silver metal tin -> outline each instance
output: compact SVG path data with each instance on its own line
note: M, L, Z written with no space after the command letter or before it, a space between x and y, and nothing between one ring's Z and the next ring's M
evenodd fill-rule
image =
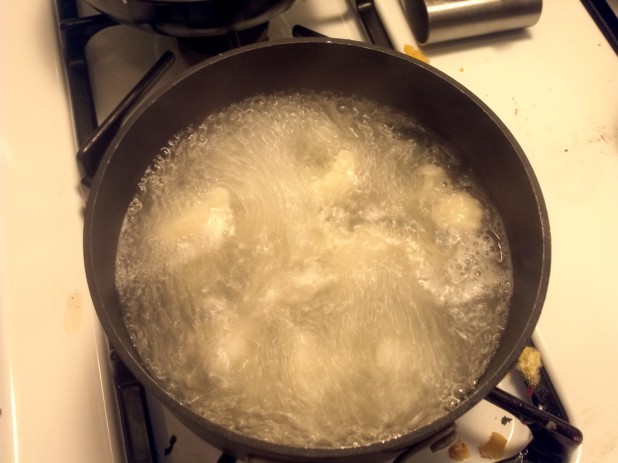
M532 26L538 21L542 8L542 0L401 0L404 13L418 44L423 45L476 36L497 32L518 29Z

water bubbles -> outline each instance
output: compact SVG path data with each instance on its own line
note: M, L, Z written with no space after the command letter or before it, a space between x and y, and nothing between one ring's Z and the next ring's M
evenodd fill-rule
M451 411L455 409L461 402L461 400L455 397L451 396L445 402L444 406L447 411Z
M426 205L431 202L427 195L444 195L463 187L442 162L449 157L432 138L401 115L369 102L328 95L302 95L256 98L209 117L205 122L170 141L161 151L142 179L138 196L131 203L119 253L117 281L126 309L127 327L142 357L180 400L221 425L254 437L308 447L356 446L389 439L420 426L460 404L487 363L499 334L489 335L487 330L499 330L501 314L493 311L497 281L489 277L500 245L492 234L455 233L436 229ZM182 211L189 211L164 240L144 239L153 224L169 224ZM213 201L213 191L229 192L224 201ZM432 185L421 194L421 176ZM494 343L483 351L475 348L479 342Z
M127 212L128 217L132 218L143 209L143 204L138 198L134 198L130 201Z

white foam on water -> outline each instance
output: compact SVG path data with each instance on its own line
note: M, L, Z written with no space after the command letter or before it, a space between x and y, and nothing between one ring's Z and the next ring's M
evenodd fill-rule
M508 249L497 214L468 176L453 175L455 163L446 148L402 115L371 102L328 94L259 96L224 110L172 140L145 175L123 225L117 261L117 286L123 302L127 327L144 362L161 383L180 401L212 421L251 437L289 445L324 448L357 446L393 438L440 417L472 388L497 347L507 315L512 282Z

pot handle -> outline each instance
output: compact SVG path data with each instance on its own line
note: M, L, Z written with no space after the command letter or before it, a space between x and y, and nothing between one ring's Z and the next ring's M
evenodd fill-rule
M125 97L103 122L88 138L79 149L77 153L77 157L82 167L82 185L89 187L103 156L120 127L124 117L133 107L137 100L156 83L169 68L173 64L175 57L172 52L167 50Z

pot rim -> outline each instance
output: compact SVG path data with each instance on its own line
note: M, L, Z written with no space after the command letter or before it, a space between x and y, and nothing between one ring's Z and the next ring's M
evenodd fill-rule
M363 457L367 458L398 453L430 438L450 425L487 395L503 378L512 367L528 341L538 321L547 290L551 257L549 222L541 190L531 166L522 149L506 126L488 106L468 89L446 74L430 65L392 50L352 40L324 38L295 38L270 41L241 47L215 56L189 69L146 99L130 116L112 142L105 155L94 178L86 209L84 240L84 252L87 278L96 311L115 351L134 375L182 421L188 421L206 430L204 439L223 449L239 444L251 450L250 454L280 459L291 458L295 461L363 461ZM93 218L97 205L97 191L104 180L106 171L113 154L123 137L140 117L164 95L192 75L225 60L266 48L308 46L331 46L361 48L369 52L389 55L393 58L424 69L436 77L445 81L467 97L488 116L506 138L521 162L538 206L538 216L541 228L543 248L541 276L534 299L535 303L524 329L520 333L507 361L494 367L491 376L482 375L479 383L459 405L432 422L394 438L357 447L333 448L309 448L284 445L249 437L221 426L197 414L172 397L150 374L134 351L124 344L116 328L102 307L104 303L96 282L94 258L91 253L91 238L93 234Z

